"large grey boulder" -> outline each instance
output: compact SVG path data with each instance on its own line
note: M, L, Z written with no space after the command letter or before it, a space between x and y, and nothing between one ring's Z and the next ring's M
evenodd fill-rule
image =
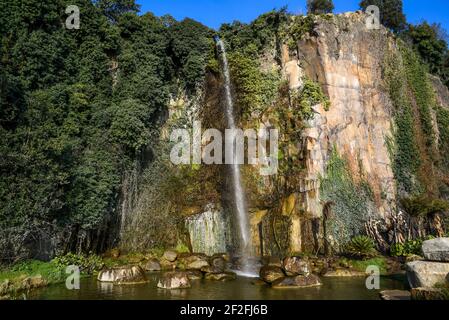
M437 239L428 240L423 242L422 249L425 259L431 261L445 262L449 262L449 238L435 238Z
M101 270L98 275L97 280L101 282L110 282L120 284L130 284L146 282L147 281L144 270L139 266L125 266L123 267L109 268Z
M449 263L436 262L422 261L414 261L406 264L407 277L411 288L428 287L433 287L437 284L447 281L449 273Z
M166 272L160 279L157 285L158 288L167 289L179 289L188 288L191 286L189 278L187 273L185 272Z

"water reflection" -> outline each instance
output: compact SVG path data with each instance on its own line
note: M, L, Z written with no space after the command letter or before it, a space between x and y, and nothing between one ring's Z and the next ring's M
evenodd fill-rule
M226 282L217 282L202 280L192 281L192 287L188 289L168 290L157 288L158 273L148 275L149 283L130 285L116 285L109 283L100 283L94 278L86 278L81 280L81 290L67 290L64 284L51 286L32 292L27 299L82 299L86 300L99 299L128 299L147 300L180 299L193 300L197 299L230 300L312 300L368 300L379 299L379 290L366 290L364 278L323 278L321 287L297 289L273 289L266 286L254 285L253 280L239 277L236 281ZM381 290L405 289L405 278L381 277Z

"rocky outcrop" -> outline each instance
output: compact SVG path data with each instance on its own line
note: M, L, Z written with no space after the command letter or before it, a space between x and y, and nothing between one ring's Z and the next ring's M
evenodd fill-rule
M172 250L166 250L164 253L162 258L170 262L174 262L177 258L178 254L176 251Z
M412 300L423 301L447 300L448 298L441 289L435 288L413 288L411 291L411 298Z
M207 280L218 281L228 281L235 280L236 278L236 274L232 272L223 272L221 273L209 273L205 275L205 279Z
M179 289L188 288L191 286L189 278L187 273L185 272L166 272L160 279L157 285L158 288L167 289Z
M311 268L310 264L307 260L300 257L288 257L283 260L283 264L282 265L284 270L287 275L287 276L306 275L310 274L311 270Z
M411 300L411 294L409 291L401 290L386 290L380 292L380 296L382 300L391 301L407 301Z
M272 283L272 287L275 288L302 288L320 286L321 282L318 276L312 274L305 276L301 275L294 277L287 277L279 279Z
M406 264L407 276L409 284L411 288L416 288L423 287L432 288L438 284L442 284L449 280L449 263L445 263L424 261L415 261Z
M118 284L132 284L146 282L147 280L145 274L143 270L140 266L124 266L126 267L121 267L105 269L101 270L97 276L97 280L101 282L110 282Z
M145 271L159 271L161 270L161 266L158 260L153 258L152 258L145 262L144 267Z
M423 242L422 249L425 259L429 261L445 262L449 262L449 238L438 238L436 239L428 240Z
M272 283L276 281L285 277L285 275L282 269L278 267L274 266L263 266L260 270L259 275L262 280L268 283Z

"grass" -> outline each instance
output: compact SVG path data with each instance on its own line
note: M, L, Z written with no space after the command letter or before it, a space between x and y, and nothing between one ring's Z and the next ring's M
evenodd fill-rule
M370 266L378 266L381 273L382 274L386 273L387 271L387 262L385 257L379 256L381 257L377 257L366 260L359 260L343 258L341 260L351 267L355 270L361 272L366 272L367 267Z
M30 277L41 276L49 283L54 283L59 282L65 279L65 275L62 269L51 262L46 262L34 260L30 260L18 264L11 267L5 267L2 269L0 269L0 283L6 280L9 280L13 282L16 280L22 280L26 277Z

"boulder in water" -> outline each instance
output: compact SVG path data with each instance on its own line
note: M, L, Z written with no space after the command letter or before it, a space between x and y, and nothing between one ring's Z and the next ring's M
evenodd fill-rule
M184 272L186 273L189 280L199 280L203 278L203 273L201 271L195 270L188 270Z
M185 272L166 272L160 279L157 285L158 288L167 289L179 289L188 288L191 286L189 278L187 273Z
M130 284L146 282L147 280L145 274L143 270L140 266L123 266L125 267L120 267L104 269L100 271L98 275L97 280L103 282L110 282L120 284L125 284L130 283Z
M150 258L144 265L144 269L147 271L159 271L161 270L161 266L158 260L154 258Z
M425 259L430 261L445 262L449 262L449 238L437 238L430 240L424 241L422 245L422 249Z
M279 279L281 279L285 277L285 275L282 269L278 267L272 266L263 266L260 270L259 275L262 280L268 283L272 283Z
M302 275L300 275L293 277L287 277L279 279L272 283L272 287L275 288L304 288L309 287L320 286L321 282L318 276L311 274L310 274L306 276Z
M235 280L236 278L236 274L232 272L224 272L222 273L209 273L205 275L205 279L207 280L220 281L228 281Z
M288 257L283 260L283 261L282 265L285 272L288 276L305 275L309 275L311 271L311 267L309 262L306 260L300 257Z
M409 291L403 290L386 290L380 292L380 297L382 300L391 301L406 301L411 300L411 294Z

